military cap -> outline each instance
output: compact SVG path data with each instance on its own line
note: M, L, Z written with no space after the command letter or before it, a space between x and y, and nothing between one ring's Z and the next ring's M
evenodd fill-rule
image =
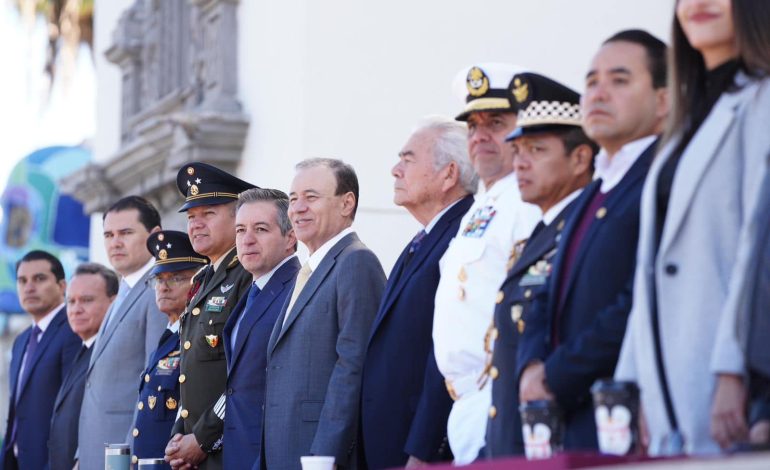
M185 202L178 212L183 212L193 207L205 205L213 205L229 203L237 200L240 192L257 187L211 165L200 162L193 162L182 166L178 172L176 182L179 190L185 198Z
M465 121L472 112L482 111L495 112L516 112L516 108L512 107L508 95L509 86L514 75L523 69L510 64L496 63L488 63L475 65L461 71L455 80L455 88L462 89L462 94L465 98L465 109L454 118L459 121Z
M149 251L156 260L150 275L156 275L165 272L173 272L202 267L208 264L209 260L204 256L194 251L191 243L187 234L183 232L170 230L165 230L151 233L147 240L146 245Z
M534 73L520 73L515 76L511 82L508 96L511 101L511 105L518 110L517 119L517 128L505 138L509 141L526 134L552 131L572 127L581 127L580 94L568 87L547 77Z

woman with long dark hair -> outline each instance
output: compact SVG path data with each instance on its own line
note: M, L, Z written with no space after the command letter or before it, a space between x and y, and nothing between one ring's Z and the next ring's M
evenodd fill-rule
M728 300L738 288L735 261L741 238L745 233L770 150L770 2L750 0L677 0L675 11L669 69L672 106L665 142L650 171L642 198L639 250L634 290L634 304L615 377L637 381L642 389L642 403L648 425L651 453L714 453L746 439L744 360L736 333L735 318Z

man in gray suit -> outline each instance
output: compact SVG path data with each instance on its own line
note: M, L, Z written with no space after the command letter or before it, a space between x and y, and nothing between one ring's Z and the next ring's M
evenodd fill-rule
M82 345L68 373L63 380L55 401L48 444L49 455L48 462L50 470L69 470L73 468L78 442L78 425L85 384L85 375L99 328L107 311L117 295L119 280L115 272L97 263L84 263L78 266L67 287L66 300L68 321L71 329L82 341Z
M358 180L352 167L336 159L311 159L299 163L291 186L289 213L297 238L308 247L310 256L298 275L294 288L275 325L268 346L266 390L264 419L262 467L275 470L300 468L300 457L304 455L333 456L338 468L365 468L358 442L359 406L362 368L369 331L377 310L385 283L385 275L377 258L358 238L351 228L358 203Z
M106 211L103 218L105 247L111 265L121 277L118 293L99 330L86 375L85 389L79 422L78 463L85 470L104 468L104 443L122 443L131 439L129 432L132 422L134 405L137 401L137 381L151 353L156 347L168 319L157 310L153 289L147 286L146 281L154 260L145 245L150 233L160 230L160 216L151 203L138 196L129 196L118 201Z

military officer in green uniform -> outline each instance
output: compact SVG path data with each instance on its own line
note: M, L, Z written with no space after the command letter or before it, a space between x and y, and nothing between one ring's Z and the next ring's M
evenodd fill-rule
M208 164L197 162L182 166L178 174L176 184L186 200L179 212L187 212L187 232L195 251L209 258L210 263L193 277L189 305L182 316L180 329L181 359L179 380L181 400L178 417L172 431L172 436L166 448L166 460L175 468L185 464L204 469L222 469L222 444L225 392L227 373L222 331L231 311L240 297L247 293L253 278L238 261L235 248L235 207L239 192L256 187Z

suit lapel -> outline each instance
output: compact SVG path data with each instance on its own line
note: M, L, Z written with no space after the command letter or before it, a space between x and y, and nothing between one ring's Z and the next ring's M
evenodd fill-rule
M149 269L137 282L131 289L117 311L110 311L110 316L107 325L102 324L100 328L103 329L98 336L94 347L96 348L92 354L91 360L89 366L89 372L95 362L102 353L109 342L112 336L125 316L131 309L147 288L146 282L150 275Z
M39 344L35 352L34 356L27 358L27 363L25 366L27 380L22 383L19 392L19 397L23 393L36 364L37 364L47 348L57 334L58 330L66 319L65 306L57 312L46 330L42 336Z
M10 377L12 403L14 403L19 389L18 385L19 385L18 381L21 380L20 371L24 353L32 331L32 327L29 327L19 335L19 339L15 344L10 367Z
M316 270L312 272L311 276L297 298L292 310L284 313L288 316L283 325L275 325L280 329L271 349L275 348L277 344L283 337L296 319L301 313L307 303L326 278L333 267L336 263L336 257L346 248L353 243L359 241L358 236L354 233L350 233L334 245L321 262ZM289 296L284 308L288 307Z
M732 94L725 94L718 101L708 116L685 149L681 156L674 179L673 186L677 189L671 193L660 245L659 252L663 252L670 243L684 220L691 201L708 167L716 155L726 133L734 123L736 110L741 101L742 92ZM668 153L660 160L668 160L674 147L668 146Z
M93 347L78 357L76 361L72 366L69 373L65 379L56 398L56 401L54 406L54 410L58 410L58 409L72 389L73 385L86 373L86 366L90 359L93 349Z
M613 214L618 205L628 197L629 189L643 180L648 171L656 150L657 139L641 154L621 180L616 187L613 188L607 198L604 205L607 214ZM603 218L594 218L583 238L579 247L577 247L578 251L570 273L567 273L566 282L565 300L570 295L570 291L575 279L574 273L579 272L580 267L585 260L591 246L597 239L597 234L604 226L607 219ZM555 304L558 305L558 296ZM578 220L583 217L577 217Z
M388 280L381 304L371 329L370 339L377 329L410 279L419 269L436 248L439 242L451 228L455 220L462 217L469 209L474 200L472 194L462 198L441 217L420 244L420 249L416 251L408 265L403 267L409 250L409 243L402 252L397 261Z

